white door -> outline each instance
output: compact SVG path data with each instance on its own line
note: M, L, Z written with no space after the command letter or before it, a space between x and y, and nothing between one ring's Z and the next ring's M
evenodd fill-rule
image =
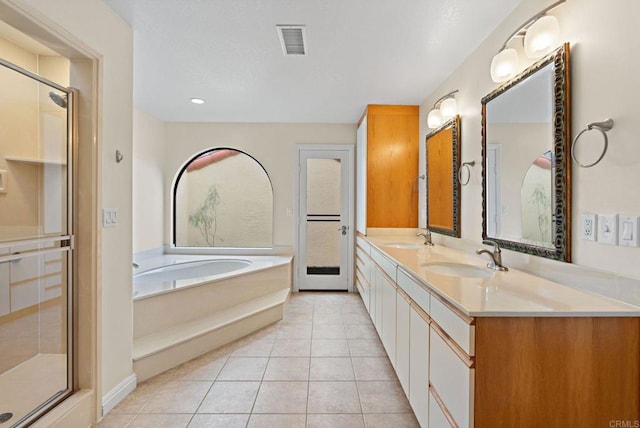
M326 148L298 146L299 195L298 220L297 271L297 289L302 290L339 290L352 291L353 214L353 146L330 146Z

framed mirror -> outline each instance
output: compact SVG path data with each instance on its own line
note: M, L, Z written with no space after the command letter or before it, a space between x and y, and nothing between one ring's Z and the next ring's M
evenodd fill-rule
M427 226L430 231L460 238L460 184L458 178L458 174L460 166L460 117L456 116L426 136L426 198Z
M483 239L495 240L501 247L538 256L569 262L571 241L570 124L569 44L565 44L529 68L482 99L483 213Z

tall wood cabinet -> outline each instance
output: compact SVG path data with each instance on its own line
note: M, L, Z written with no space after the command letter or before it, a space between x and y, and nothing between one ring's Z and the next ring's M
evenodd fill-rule
M418 228L418 194L419 112L419 106L395 105L368 105L358 125L357 138L357 198L356 202L357 230L363 234L367 234L367 228Z

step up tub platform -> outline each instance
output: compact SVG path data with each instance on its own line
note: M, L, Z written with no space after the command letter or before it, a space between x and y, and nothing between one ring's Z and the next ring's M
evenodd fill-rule
M164 255L152 258L140 264L134 277L134 321L133 364L139 383L149 378L282 319L284 305L291 290L292 274L292 256L204 256Z

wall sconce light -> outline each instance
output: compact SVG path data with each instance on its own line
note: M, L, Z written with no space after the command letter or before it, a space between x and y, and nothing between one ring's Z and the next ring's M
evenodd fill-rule
M432 110L428 113L427 120L427 124L428 128L433 129L437 128L442 124L457 114L457 103L454 95L459 91L455 90L446 94L435 102Z
M550 11L566 1L567 0L560 0L546 8L528 20L509 36L499 51L493 58L491 64L491 77L494 82L499 83L509 80L518 70L518 54L516 50L506 46L516 37L523 37L524 50L527 57L532 58L540 58L549 52L558 45L559 39L559 24L556 16L545 15Z

